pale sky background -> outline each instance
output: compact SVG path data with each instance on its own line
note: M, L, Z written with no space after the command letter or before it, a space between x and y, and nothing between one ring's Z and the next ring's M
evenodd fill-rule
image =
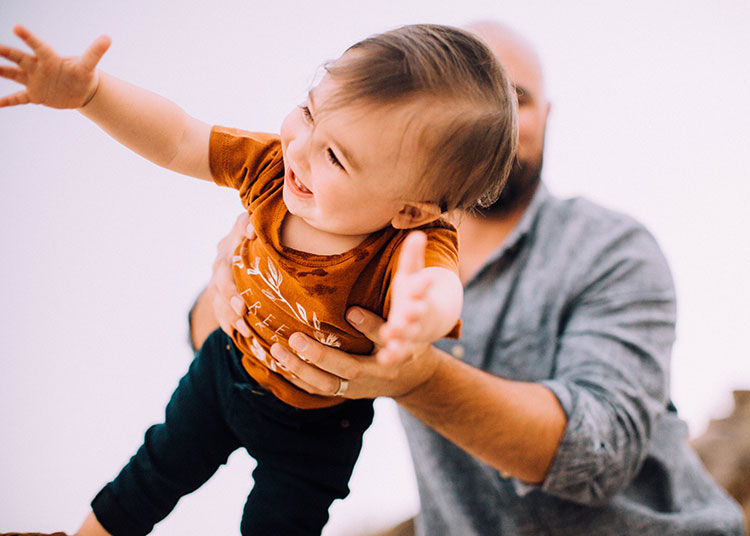
M429 22L459 25L481 18L501 18L528 36L539 48L553 105L547 136L544 177L552 191L563 196L582 195L637 217L654 233L672 266L679 298L678 341L673 352L673 397L693 436L730 409L730 390L750 387L749 349L750 199L750 2L725 0L549 1L333 1L301 2L206 1L78 1L0 0L0 42L23 47L11 32L12 24L24 23L64 54L79 55L98 34L109 33L114 43L100 65L105 71L167 96L204 121L250 129L276 131L288 110L302 99L319 65L364 36L407 23ZM75 112L28 107L0 111L0 337L5 347L0 354L0 530L74 531L87 512L90 499L140 445L146 426L161 418L164 404L192 358L185 325L188 308L208 278L216 246L242 208L235 192L166 172L128 152ZM349 499L334 505L326 536L358 535L402 520L417 511L418 501L407 448L391 402L379 400L376 424L368 431ZM205 487L184 500L154 535L238 534L239 520L250 482L251 460L237 452ZM11 82L0 82L2 95L18 90Z

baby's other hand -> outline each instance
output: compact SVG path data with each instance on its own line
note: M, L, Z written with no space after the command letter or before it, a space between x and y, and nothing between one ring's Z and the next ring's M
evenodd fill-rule
M399 264L392 283L391 306L387 321L382 327L380 331L384 346L378 354L378 359L385 363L399 360L416 352L415 345L421 347L433 341L426 336L430 331L430 313L427 295L432 283L430 276L424 269L424 259L426 243L426 235L421 232L412 232L406 239L399 258Z
M14 81L26 87L20 91L0 98L0 107L4 107L31 103L45 105L53 108L66 109L83 107L92 98L98 87L99 79L96 66L111 44L110 38L106 36L99 36L80 57L61 57L48 45L24 27L17 24L13 29L14 33L29 46L33 54L0 44L0 55L15 64L15 66L0 65L0 76Z

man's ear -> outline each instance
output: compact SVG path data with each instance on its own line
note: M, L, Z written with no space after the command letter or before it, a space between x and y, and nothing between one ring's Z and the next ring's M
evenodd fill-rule
M404 205L394 218L391 220L391 224L394 228L401 229L408 229L417 227L431 222L439 218L442 212L437 204L424 202L411 202Z

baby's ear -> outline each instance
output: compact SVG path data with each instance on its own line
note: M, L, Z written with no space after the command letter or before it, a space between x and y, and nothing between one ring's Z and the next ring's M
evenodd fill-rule
M394 218L391 220L391 224L394 228L401 229L408 229L417 227L431 222L439 218L442 212L437 204L424 202L411 202L404 205Z

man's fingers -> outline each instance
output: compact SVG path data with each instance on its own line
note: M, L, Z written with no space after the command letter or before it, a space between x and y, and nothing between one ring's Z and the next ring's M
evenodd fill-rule
M27 104L31 101L26 90L23 90L18 92L4 97L0 97L0 107L4 107Z
M244 316L246 309L244 301L240 297L235 295L230 297L229 301L232 308L239 316Z
M231 258L225 256L217 255L212 270L212 276L209 285L213 287L215 291L222 295L228 303L233 296L238 296L238 290L234 281L231 262Z
M245 228L249 223L249 212L242 212L237 217L233 226L232 232L235 232L239 234L242 234Z
M235 312L227 300L218 293L214 293L213 300L213 309L215 318L219 325L226 334L231 336L237 322L240 318Z
M236 220L229 234L224 237L217 245L217 254L214 263L214 270L219 264L231 263L231 257L244 236L252 237L246 234L249 226L249 217L247 213L242 213Z
M292 373L288 380L299 388L309 393L313 394L326 395L330 395L330 392L325 393L318 389L314 386L306 382L299 377Z
M245 237L249 239L253 239L256 237L256 233L254 228L252 224L248 223L245 227ZM249 217L248 220L249 222Z
M105 35L101 35L95 40L84 53L81 57L81 65L87 70L93 70L111 45L111 38Z
M234 251L243 238L253 238L255 235L255 231L250 224L250 215L246 212L239 215L232 226L232 230L230 232L219 244ZM248 229L252 230L252 234L248 234Z
M232 317L226 314L226 309L227 305L222 296L217 293L215 293L213 297L213 307L214 315L221 328L226 334L231 336L232 332Z
M251 337L251 332L247 324L244 319L240 318L234 322L233 326L237 329L237 331L245 337Z
M277 343L271 347L271 354L281 365L286 370L294 375L293 382L305 390L314 394L321 394L329 396L335 392L338 387L340 376L326 371L318 365L314 366L306 362L304 358L296 354L281 344Z
M295 332L289 339L289 344L291 351L296 352L300 359L313 366L312 368L322 370L327 375L315 382L311 377L308 381L317 385L325 391L330 385L331 381L328 375L333 376L337 383L338 378L343 378L348 380L355 379L365 370L371 361L370 356L357 356L323 344L318 341L299 332Z
M347 321L356 329L364 335L377 346L382 345L382 340L380 336L380 331L381 327L385 322L381 317L367 310L356 307L352 307L347 312Z

